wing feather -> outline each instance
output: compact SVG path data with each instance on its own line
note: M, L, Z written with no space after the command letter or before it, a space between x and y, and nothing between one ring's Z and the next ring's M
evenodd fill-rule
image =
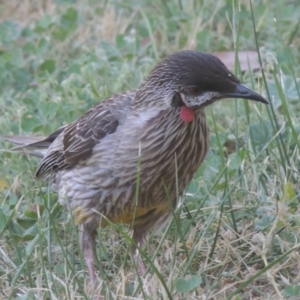
M134 101L135 91L119 94L97 104L79 119L64 128L64 129L51 145L48 150L45 156L41 162L36 173L37 178L43 177L51 172L73 167L74 165L87 159L92 155L94 146L99 143L106 136L115 132L122 121L126 116L126 112Z

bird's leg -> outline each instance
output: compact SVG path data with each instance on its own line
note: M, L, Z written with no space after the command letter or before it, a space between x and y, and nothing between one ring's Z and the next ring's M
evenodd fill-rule
M140 254L138 249L134 246L132 246L132 250L131 248L133 259L134 259L137 266L139 276L142 278L143 286L145 291L148 296L152 293L152 285L150 281L150 278L145 276L146 272L146 268L142 260L142 258ZM138 229L134 229L133 236L134 237L132 237L136 244L140 247L144 244L145 238L148 231L146 228L141 228L145 230Z
M81 224L79 228L79 238L80 244L83 254L88 270L89 277L92 284L96 283L95 282L96 277L95 270L95 248L96 230L94 227L87 225Z
M138 270L139 275L142 277L144 277L146 270L140 254L138 249L133 245L131 249L133 258L135 260ZM135 243L140 247L143 245L145 238L145 234L140 232L139 230L135 229L133 233L133 237L132 237Z

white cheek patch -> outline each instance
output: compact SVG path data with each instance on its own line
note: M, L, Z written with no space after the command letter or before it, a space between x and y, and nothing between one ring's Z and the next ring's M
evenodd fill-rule
M181 96L183 101L186 105L186 106L191 107L196 106L200 106L220 96L220 93L216 92L214 92L208 91L210 92L205 92L197 96L198 95L185 95L184 93L180 93Z

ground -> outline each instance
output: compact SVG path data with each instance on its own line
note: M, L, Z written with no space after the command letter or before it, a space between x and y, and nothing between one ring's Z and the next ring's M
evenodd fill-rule
M0 6L0 135L14 134L43 136L76 119L95 103L115 93L138 87L152 67L162 58L178 50L187 49L210 52L224 52L229 55L225 62L242 81L269 99L269 106L238 99L221 101L206 109L211 133L211 147L206 159L188 189L184 204L175 212L173 221L161 232L152 234L142 255L145 263L149 268L148 280L152 286L152 295L147 295L129 254L131 233L124 226L111 226L99 232L97 250L99 283L94 291L89 285L85 266L78 246L77 229L70 214L57 203L57 195L50 190L47 182L34 180L38 159L6 152L12 145L1 140L0 165L0 299L101 299L107 299L300 299L300 277L299 232L300 228L299 191L299 157L300 43L299 24L300 6L298 1L265 0L261 1L215 1L203 0L153 1L39 0L1 0ZM249 52L240 57L240 65L236 53Z

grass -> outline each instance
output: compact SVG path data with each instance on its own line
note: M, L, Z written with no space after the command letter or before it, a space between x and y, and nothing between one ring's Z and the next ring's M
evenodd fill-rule
M208 52L254 50L260 53L261 68L257 73L250 70L241 73L237 60L234 71L245 83L264 94L272 102L268 107L243 100L224 100L207 109L208 121L211 131L211 147L206 159L188 189L185 204L175 212L173 222L162 232L151 235L144 251L144 261L150 266L148 276L154 290L149 299L300 299L299 274L300 265L299 246L300 219L299 200L299 146L300 52L299 24L300 5L295 1L215 1L213 6L209 0L171 1L65 0L47 1L29 0L25 1L5 0L0 3L0 134L46 135L77 118L95 103L114 93L138 87L145 76L160 58L182 49L194 49ZM106 299L142 299L147 297L128 253L130 237L126 227L112 226L99 232L97 252L99 275L103 280L93 292L88 285L86 271L78 245L77 229L71 217L57 202L57 195L51 192L47 182L34 181L34 174L38 161L33 158L20 156L7 152L0 153L0 299L89 299L100 294ZM7 150L11 145L2 142L0 147Z

